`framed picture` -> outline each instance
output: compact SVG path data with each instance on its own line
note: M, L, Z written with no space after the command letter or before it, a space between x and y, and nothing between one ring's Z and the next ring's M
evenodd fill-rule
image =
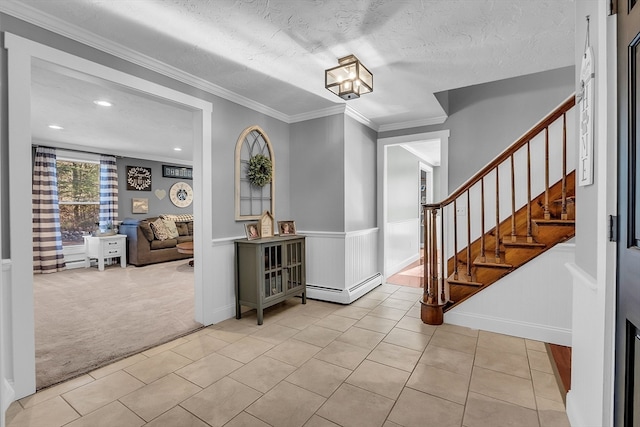
M135 214L147 214L148 212L148 198L133 198L132 201L132 213Z
M152 180L151 179L151 168L136 166L127 166L126 172L127 176L127 190L147 191L151 191Z
M162 165L162 176L164 177L173 178L186 179L193 180L193 169L189 167L176 166L166 165Z
M296 222L288 220L290 221L278 221L278 228L280 235L295 235L296 233L295 223Z
M260 238L259 227L259 226L257 222L253 223L249 223L245 224L245 229L246 235L248 240L253 240L258 239Z

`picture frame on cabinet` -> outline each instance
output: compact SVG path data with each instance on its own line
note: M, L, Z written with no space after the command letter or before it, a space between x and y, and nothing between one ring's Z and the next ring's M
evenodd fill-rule
M259 226L257 222L251 222L253 223L249 223L245 224L245 230L246 236L248 240L252 240L259 239L260 237Z
M295 221L289 220L285 221L278 221L278 227L279 233L281 236L288 235L296 235L296 230Z

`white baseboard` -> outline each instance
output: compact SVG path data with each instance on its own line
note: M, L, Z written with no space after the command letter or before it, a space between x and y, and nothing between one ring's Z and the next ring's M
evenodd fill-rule
M349 304L355 301L376 287L382 284L382 277L380 272L364 281L345 289L337 289L319 286L311 284L307 284L307 298L343 304Z
M4 378L2 378L2 383L1 385L2 389L0 395L2 397L2 401L0 403L0 427L5 427L5 415L6 411L10 405L15 399L15 392L13 388L11 383Z
M215 324L231 318L234 318L236 314L235 311L235 304L236 303L219 308L215 310L207 317L211 319L211 323L203 326L208 326L211 324Z
M445 313L444 318L445 323L509 335L566 346L571 346L572 338L572 329L553 328L547 325L537 324L500 318L496 318L475 314L451 312Z

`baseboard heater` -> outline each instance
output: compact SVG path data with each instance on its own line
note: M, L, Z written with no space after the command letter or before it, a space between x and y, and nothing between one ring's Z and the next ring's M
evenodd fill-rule
M339 289L323 286L311 284L307 284L307 296L312 299L316 299L345 304L349 304L362 296L374 288L382 283L382 277L381 273L377 273L372 276L346 289Z

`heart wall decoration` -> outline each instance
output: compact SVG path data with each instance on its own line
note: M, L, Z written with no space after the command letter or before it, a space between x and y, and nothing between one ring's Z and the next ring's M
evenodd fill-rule
M154 192L156 196L159 200L163 200L166 196L167 193L166 190L162 189L156 189Z

